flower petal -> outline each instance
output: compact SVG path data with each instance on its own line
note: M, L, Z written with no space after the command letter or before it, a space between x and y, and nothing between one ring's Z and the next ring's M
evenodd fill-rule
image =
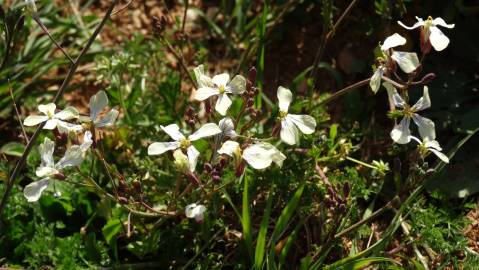
M388 50L388 49L392 48L406 44L406 39L399 34L397 33L394 34L386 38L384 42L381 47L381 50L384 51Z
M255 169L264 169L270 166L272 162L272 157L270 152L261 144L254 144L244 149L242 157L249 165Z
M35 174L37 175L35 176L42 177L51 176L56 174L60 172L59 171L53 167L53 164L50 168L49 166L43 167L41 166L37 168Z
M316 121L315 120L312 116L306 115L301 115L289 114L285 117L290 119L299 129L303 134L310 134L314 133L316 125Z
M199 129L188 137L189 140L194 141L203 138L215 135L221 133L221 129L214 123L208 123L204 125Z
M55 167L58 169L62 169L66 167L74 166L78 166L82 163L84 158L83 155L83 151L82 151L80 146L76 145L74 145L69 148L66 151L64 155L58 162Z
M384 69L381 65L380 67L378 67L372 76L369 83L372 91L375 93L378 91L381 83L383 72L384 74Z
M413 26L409 27L405 25L400 21L397 21L398 24L404 28L409 29L407 30L412 30L419 27L424 25L424 21L422 19L418 18L417 17L418 21L419 22L416 22Z
M38 108L39 111L46 115L54 115L55 113L56 105L53 103L49 103L44 105L39 105Z
M398 143L399 144L406 144L410 142L410 131L409 127L410 123L410 118L408 117L404 117L399 124L394 127L390 134L390 135L394 142Z
M444 162L447 163L449 163L449 159L446 155L439 151L435 149L431 148L427 149L429 150L433 153Z
M104 117L99 120L95 122L95 126L98 128L112 126L115 122L119 114L119 111L115 109L111 109Z
M213 87L214 85L210 77L207 76L204 71L204 66L202 65L197 66L199 67L194 68L194 72L196 80L198 84L198 88L207 87Z
M454 28L455 26L455 24L447 24L442 18L438 17L433 20L434 25L438 25L448 28Z
M234 141L228 140L229 141L225 141L221 147L217 152L220 154L225 154L231 157L234 157L235 152L237 152L240 147L239 143Z
M25 118L23 124L26 126L34 126L46 121L49 119L48 116L44 115L32 115Z
M83 130L83 127L80 125L78 125L66 122L59 120L57 120L57 126L60 133L68 133L72 132L74 133L79 132Z
M216 100L215 110L220 114L223 116L227 114L226 113L229 107L231 106L232 102L230 98L228 97L226 93L222 93L224 94L219 95L217 101Z
M441 51L445 49L448 46L449 42L449 38L445 35L442 32L438 27L432 26L428 29L430 30L430 34L429 39L432 45L436 51Z
M95 121L98 116L101 112L108 104L108 98L106 93L102 90L100 90L97 94L93 95L90 99L89 105L90 109L90 120Z
M187 205L185 208L185 216L188 218L194 218L194 210L197 206L196 203L194 203Z
M73 107L69 106L70 107L67 107L63 110L55 114L54 117L55 118L63 120L77 119L79 117L79 113L77 109Z
M420 65L419 60L416 53L394 51L391 57L395 62L397 62L401 69L406 73L410 73L416 70L419 65Z
M423 96L410 108L414 111L421 111L430 107L431 107L431 103L430 98L428 92L428 87L426 86L424 86L423 91Z
M288 89L284 87L280 86L279 85L277 92L277 96L279 103L279 107L280 111L288 112L289 106L292 101L292 92Z
M83 151L81 152L86 152L91 146L93 144L92 133L89 131L85 131L83 138L83 142L80 146L80 149Z
M57 119L49 119L44 126L43 129L46 129L51 130L56 128L58 121Z
M220 128L222 132L220 133L224 136L223 137L235 138L237 135L235 131L234 124L230 117L225 117L219 121L219 128Z
M280 136L282 141L290 145L293 145L297 143L299 139L299 134L298 129L292 121L293 120L286 118L281 121L281 127Z
M210 97L214 95L218 95L219 94L219 90L216 88L206 87L202 87L195 91L195 92L193 96L195 100L201 101L205 100Z
M432 148L439 151L442 151L442 149L439 143L435 140L430 141L426 139L424 145L428 148Z
M158 155L162 154L167 151L172 150L179 148L180 144L181 143L174 141L176 142L155 142L149 145L148 150L148 155Z
M227 85L230 78L229 74L227 73L221 73L223 74L216 75L212 78L212 82L218 87L221 86L225 86Z
M162 130L170 136L173 140L178 141L179 141L185 138L185 137L179 130L179 126L176 124L171 124L167 126L160 126Z
M393 102L394 102L393 99L394 95L397 94L397 90L391 83L387 82L383 82L382 86L383 85L386 88L389 99Z
M191 172L194 172L196 167L197 161L200 154L198 150L193 146L189 146L187 149L187 153L189 165L189 168Z
M246 80L243 76L239 75L236 75L229 83L227 88L227 92L235 94L242 94L246 89Z
M41 160L41 167L53 167L54 165L53 154L55 145L53 141L52 141L47 137L46 136L43 143L39 145L38 149L40 154Z
M28 202L34 202L38 201L41 196L42 192L48 187L49 182L49 178L45 178L38 181L30 183L29 185L25 186L23 193Z
M435 126L433 121L427 118L421 117L421 116L417 114L413 114L412 118L418 127L418 129L422 139L431 141L435 139L436 137L435 130Z

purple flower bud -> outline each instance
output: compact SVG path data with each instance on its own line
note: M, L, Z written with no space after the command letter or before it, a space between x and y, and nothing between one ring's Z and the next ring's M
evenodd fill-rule
M118 200L120 204L128 204L128 199L125 197L118 197Z
M255 83L256 79L257 71L255 67L254 66L252 67L251 68L249 72L248 79L253 85Z
M213 169L212 165L209 163L205 163L204 165L204 169L206 173L211 173Z

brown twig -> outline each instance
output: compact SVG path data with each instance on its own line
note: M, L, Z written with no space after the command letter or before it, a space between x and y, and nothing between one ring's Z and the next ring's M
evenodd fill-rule
M18 119L19 123L20 124L23 136L27 144L29 143L29 139L25 130L23 123L21 119L21 116L19 112L17 104L16 104L12 89L10 82L10 80L8 80L9 88L10 95L12 99L12 101L16 115Z
M185 59L177 53L173 47L168 41L165 37L161 36L160 35L160 39L164 44L167 48L169 52L173 54L173 55L177 60L184 71L186 73L187 77L190 81L196 90L198 87L198 86L196 82L191 75L191 74L189 71L187 65L186 67Z
M332 94L332 95L325 99L321 101L320 101L318 105L324 105L348 93L358 88L368 84L370 82L370 78L363 80L346 87Z
M85 46L77 57L75 61L72 63L67 75L64 80L53 100L53 103L57 103L71 80L80 63L81 58L85 55L103 27L110 16L118 0L113 0L99 25L97 27L92 35L87 42ZM1 216L9 197L11 190L16 179L20 171L23 167L29 154L32 149L34 144L45 124L45 122L39 124L26 147L24 152L20 159L17 163L13 171L8 180L4 194L0 203L0 216Z
M64 55L70 62L72 64L74 64L74 61L69 55L61 46L53 37L49 31L46 27L41 21L37 14L35 14L32 16L34 20L42 30L49 38L54 44Z

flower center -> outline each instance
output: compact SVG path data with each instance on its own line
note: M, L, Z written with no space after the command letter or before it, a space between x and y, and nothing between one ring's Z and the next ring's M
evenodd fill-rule
M225 93L226 89L224 85L220 85L218 88L220 94L221 94Z
M407 117L411 118L414 113L414 109L413 111L410 107L405 107L403 111L405 117Z
M190 140L189 140L185 138L186 139L182 139L180 142L180 148L185 149L187 149L191 144Z
M429 15L427 19L424 23L424 27L427 29L431 26L433 25L433 18L430 16Z
M52 112L48 111L47 110L47 115L49 119L53 119L54 114Z
M279 117L281 120L285 118L288 114L288 112L286 111L280 111L279 113Z

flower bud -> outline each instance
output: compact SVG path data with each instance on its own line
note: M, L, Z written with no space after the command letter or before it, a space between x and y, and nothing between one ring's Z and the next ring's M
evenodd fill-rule
M224 158L220 159L220 160L219 164L221 169L222 169L226 166L227 162L228 161Z
M87 228L84 226L83 225L80 229L80 234L82 235L86 235L87 233Z
M252 82L248 80L246 82L246 92L247 90L248 94L253 86Z
M219 175L213 175L212 178L213 181L216 182L220 182L221 178Z
M348 198L350 193L350 186L349 182L345 182L343 186L343 190L344 198Z
M242 175L246 165L244 161L240 162L242 163L239 163L235 170L235 175L236 177L240 177Z
M198 177L196 177L198 176L192 173L187 173L187 177L189 181L193 184L198 185L200 185L200 181Z
M211 173L213 169L212 165L209 163L205 163L204 165L204 169L206 173Z
M120 204L128 204L128 199L125 197L120 197L122 196L118 197L118 200Z
M66 178L66 176L65 175L61 173L58 173L54 175L54 178L60 180L65 180Z
M252 107L254 104L254 100L252 98L248 98L247 103L247 107Z
M141 182L138 180L134 180L132 183L137 193L141 193Z
M248 80L253 84L255 83L256 79L257 71L255 67L253 65L249 71Z
M427 84L433 80L435 79L436 75L433 73L429 73L425 75L420 81L421 84Z

